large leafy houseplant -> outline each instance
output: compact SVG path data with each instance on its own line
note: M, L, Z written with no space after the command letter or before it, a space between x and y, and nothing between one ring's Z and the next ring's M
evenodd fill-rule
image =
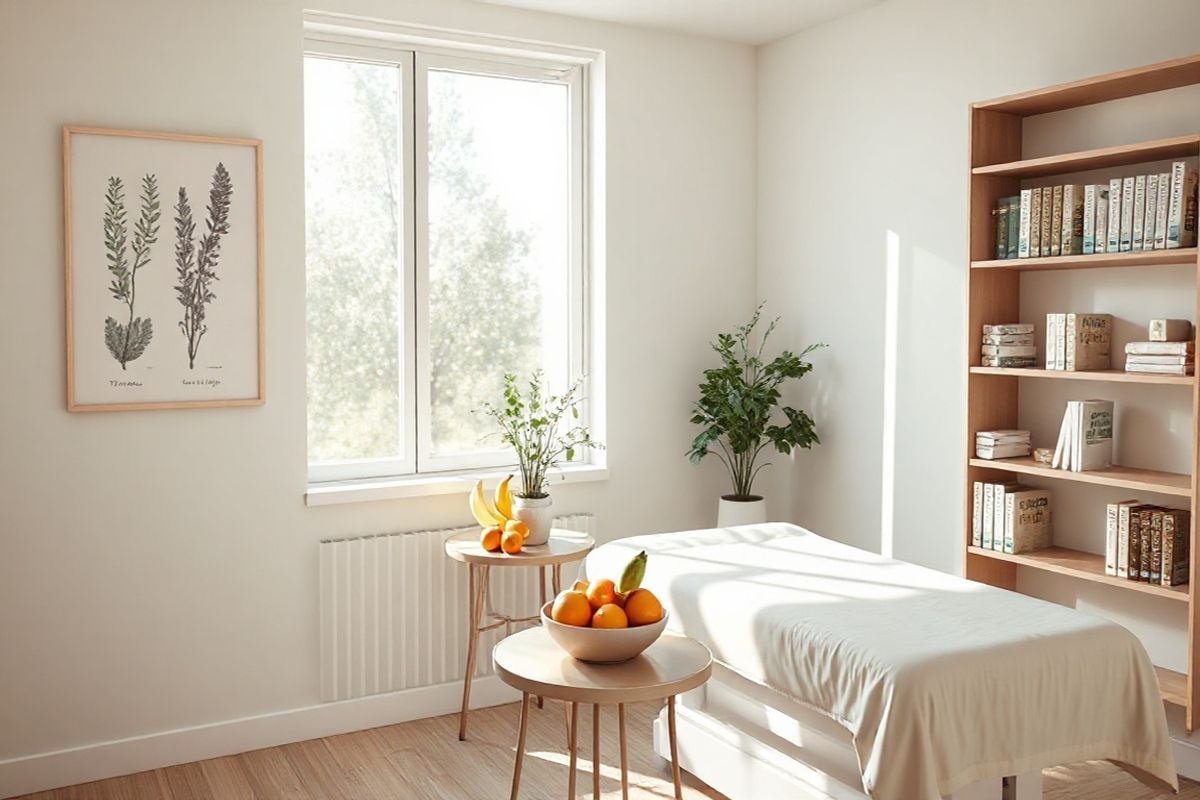
M820 442L812 418L805 411L786 406L779 409L781 386L789 380L803 378L814 366L802 358L825 344L808 345L798 355L786 349L769 361L764 360L764 348L779 319L770 321L756 348L751 341L763 309L760 304L748 323L737 328L735 332L719 334L712 346L721 359L720 366L705 370L699 398L694 405L691 422L703 428L691 444L688 454L691 463L698 463L709 454L715 454L729 471L734 490L730 500L747 501L760 499L752 493L753 482L759 471L770 463L757 463L764 449L772 447L786 456L796 447L807 449ZM776 410L781 410L785 420L782 425L771 423Z
M577 381L560 395L546 395L542 370L536 370L528 382L527 391L523 391L516 375L507 372L504 377L504 402L498 405L488 402L482 404L481 410L497 422L500 439L513 448L517 457L522 486L517 498L541 499L549 496L545 489L548 471L564 461L572 461L584 446L603 450L603 444L593 440L587 427L578 423L581 381Z

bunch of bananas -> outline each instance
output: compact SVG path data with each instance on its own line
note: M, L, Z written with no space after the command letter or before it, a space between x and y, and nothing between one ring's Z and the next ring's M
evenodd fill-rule
M524 541L529 535L529 529L526 523L514 517L512 496L509 485L513 475L507 475L497 486L491 501L485 495L482 479L477 482L469 497L469 506L472 514L476 521L482 528L480 543L483 549L492 552L501 550L511 556L520 552Z

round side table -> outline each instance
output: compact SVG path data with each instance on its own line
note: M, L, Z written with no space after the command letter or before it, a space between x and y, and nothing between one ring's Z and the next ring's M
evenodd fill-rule
M492 567L537 567L539 571L539 608L547 602L546 587L546 570L551 569L553 595L561 591L562 564L583 560L595 545L594 539L585 534L553 528L546 544L524 548L516 555L486 551L481 547L478 532L471 531L451 536L445 541L445 552L450 558L467 564L469 571L468 598L468 647L460 721L459 740L466 740L470 695L480 633L511 624L541 621L539 616L517 618L493 611L489 589L489 574ZM487 624L480 624L486 610Z
M712 672L712 658L708 648L687 636L665 634L640 655L628 661L615 664L594 664L576 660L558 647L542 627L522 631L499 642L493 650L493 662L500 679L523 692L518 740L510 800L518 799L531 695L547 696L570 704L568 798L575 798L579 703L593 704L593 797L600 799L600 705L616 704L618 713L622 799L628 799L628 776L625 727L625 703L666 699L675 799L682 800L675 722L675 696L704 684Z

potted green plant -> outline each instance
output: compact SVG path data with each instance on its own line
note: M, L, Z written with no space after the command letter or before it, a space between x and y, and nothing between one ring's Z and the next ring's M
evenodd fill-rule
M546 490L548 471L565 461L571 461L586 447L602 449L604 445L593 440L587 427L578 423L581 380L575 382L562 395L546 395L542 370L536 370L523 392L515 375L508 372L504 377L503 404L483 403L481 410L496 421L499 427L498 437L515 450L522 486L514 495L514 515L529 525L530 533L524 543L530 545L544 544L548 539L553 518L551 497Z
M751 341L763 308L760 304L748 323L737 328L735 332L719 334L712 346L721 359L720 366L705 370L691 421L703 429L692 442L687 456L695 465L710 454L716 455L730 473L734 492L721 496L717 525L726 526L766 521L765 501L753 492L753 483L759 471L770 462L758 463L765 448L772 447L786 456L796 447L807 449L820 442L812 419L805 411L785 406L780 409L780 387L789 380L801 378L814 368L802 358L825 344L808 345L799 355L785 350L769 361L764 360L764 348L778 321L772 319L756 348ZM778 408L786 420L783 424L772 424L772 418Z

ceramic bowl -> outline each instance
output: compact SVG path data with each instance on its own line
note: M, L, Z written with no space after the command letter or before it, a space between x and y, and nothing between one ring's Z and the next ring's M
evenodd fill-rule
M669 614L664 608L663 616L658 622L647 625L625 628L601 629L568 625L554 621L549 615L554 601L545 604L541 610L541 621L552 640L565 652L578 660L593 663L617 663L627 661L637 656L657 640L667 625Z

